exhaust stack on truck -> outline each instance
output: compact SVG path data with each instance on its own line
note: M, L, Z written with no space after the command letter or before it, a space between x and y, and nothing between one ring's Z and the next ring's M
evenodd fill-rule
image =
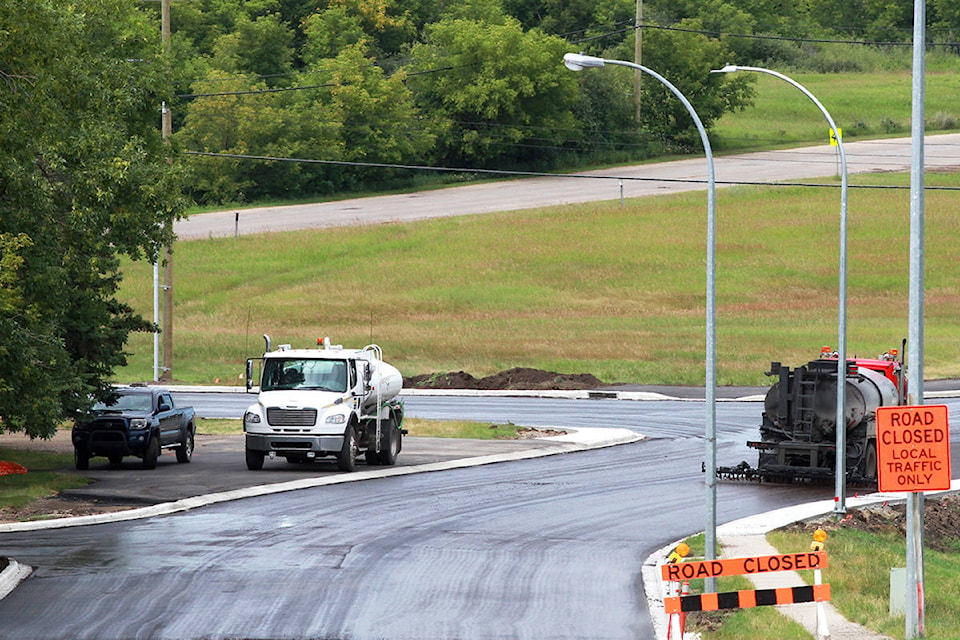
M269 336L265 335L266 349L262 357L247 359L246 377L247 391L259 393L257 402L248 408L244 416L246 463L249 470L262 470L265 458L283 457L290 463L303 463L327 456L335 456L338 469L354 472L358 455L362 452L368 465L394 465L402 446L404 407L397 397L402 388L402 376L396 368L383 361L380 346L371 345L358 349L346 349L340 345L331 345L328 337L318 341L318 348L296 349L284 344L273 350ZM258 362L260 373L258 378L254 372ZM259 379L259 387L254 389L254 380Z

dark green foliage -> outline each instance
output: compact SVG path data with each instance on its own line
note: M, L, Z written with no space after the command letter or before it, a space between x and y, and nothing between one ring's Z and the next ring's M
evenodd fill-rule
M90 397L105 391L113 368L125 364L123 348L130 331L148 329L149 325L116 299L119 254L137 258L154 257L169 233L163 227L181 208L178 185L159 132L159 108L163 98L162 67L156 57L160 38L145 15L122 0L77 2L69 7L53 0L11 0L0 5L0 22L4 31L0 49L0 269L0 431L22 431L32 436L47 436Z

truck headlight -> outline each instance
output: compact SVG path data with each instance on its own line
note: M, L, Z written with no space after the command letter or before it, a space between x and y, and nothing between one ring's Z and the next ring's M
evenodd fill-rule
M260 423L261 419L259 415L255 413L251 412L246 412L243 419L245 423Z
M329 424L342 424L346 422L346 414L333 414L326 418L325 422Z
M133 430L138 430L147 428L147 420L144 418L134 418L130 420L129 427Z

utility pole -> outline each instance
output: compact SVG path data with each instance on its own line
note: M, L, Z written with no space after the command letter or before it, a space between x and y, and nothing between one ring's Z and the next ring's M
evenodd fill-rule
M163 339L162 367L160 375L160 380L169 381L173 380L173 253L171 244L166 247L164 258L163 317L162 335ZM170 26L170 0L161 0L161 35L164 66L169 70L171 33ZM172 120L169 107L165 102L162 109L162 136L165 142L172 132ZM172 219L168 224L172 225Z
M643 12L643 0L636 0L635 29L635 63L642 66L642 34ZM642 73L639 69L635 71L634 92L635 121L639 126L641 114L641 87Z

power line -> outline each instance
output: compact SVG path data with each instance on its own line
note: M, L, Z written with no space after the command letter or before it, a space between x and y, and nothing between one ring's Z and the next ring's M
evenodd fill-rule
M473 173L491 175L585 179L594 179L691 184L707 184L709 180L653 177L603 175L588 174L518 171L478 168L460 168L420 165L294 158L255 155L192 151L183 151L184 155L228 158L247 160L345 166L368 168L383 168L458 173ZM825 188L841 188L840 184L824 183L742 181L728 181L714 180L717 185L742 186L769 186ZM909 190L910 185L847 185L852 189ZM960 191L960 187L928 186L923 189L933 191Z

